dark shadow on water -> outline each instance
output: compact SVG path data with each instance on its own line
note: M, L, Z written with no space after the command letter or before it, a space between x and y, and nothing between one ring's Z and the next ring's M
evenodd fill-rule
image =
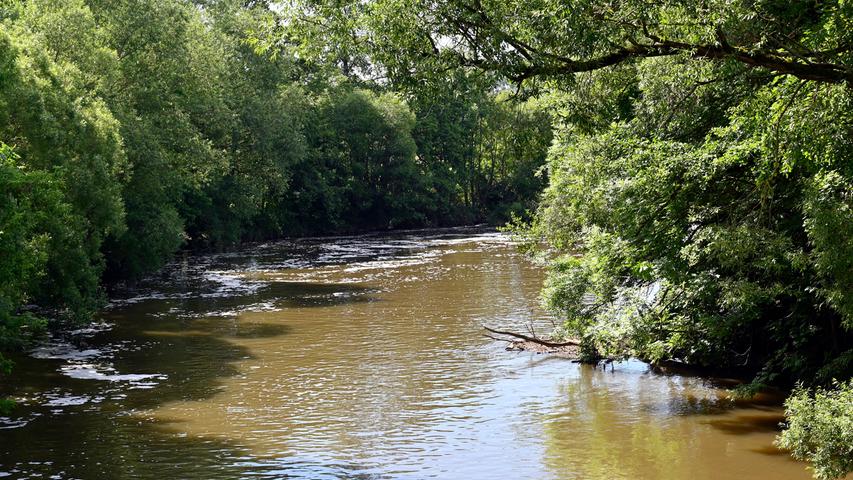
M278 302L279 307L292 308L325 307L339 306L350 304L378 302L379 298L371 296L360 295L358 296L309 296L297 298L293 298Z
M16 479L49 478L53 475L66 478L123 480L128 479L190 479L207 480L249 478L352 479L370 479L378 477L360 473L365 468L358 465L329 465L320 461L308 462L303 459L282 458L271 461L258 461L244 445L226 439L184 436L179 427L114 415L86 413L78 415L76 429L69 431L49 422L39 422L28 428L3 431L0 449L0 472L11 473L11 477ZM32 449L32 438L39 438L38 449Z
M719 419L712 419L706 422L708 424L717 429L729 434L743 435L755 433L766 433L781 432L780 424L784 419L784 415L751 415L739 414L735 418Z
M353 303L361 303L379 300L376 289L362 285L350 283L325 283L295 282L274 282L262 290L261 296L275 299L280 306L293 308L338 306Z
M203 299L190 301L150 300L114 309L104 315L104 320L115 325L111 330L73 340L77 351L98 350L113 353L90 360L114 374L157 374L152 385L71 378L58 372L66 363L60 360L20 356L15 372L4 389L17 396L36 400L19 408L13 416L29 422L25 427L0 430L0 472L12 472L12 478L45 478L58 474L63 478L105 479L144 478L170 479L175 478L213 479L258 477L279 478L374 478L360 473L365 469L357 465L325 465L321 462L297 462L286 458L264 463L256 462L246 447L228 438L187 437L182 433L180 422L157 423L144 412L169 402L203 400L221 392L224 380L240 374L237 363L253 357L248 349L233 342L233 338L274 338L292 333L292 326L258 317L258 321L240 319L238 315L217 317L204 315L205 311L249 305L272 298L283 298L280 303L308 306L365 300L366 288L355 285L290 284L264 290L250 297L213 299L214 306ZM45 394L60 398L84 398L82 405L47 405ZM193 308L200 311L191 316L169 313L173 308L183 312ZM303 302L298 295L308 295Z
M773 456L784 457L788 459L794 461L791 459L790 452L777 448L772 445L766 445L768 446L758 448L754 448L750 449L750 451L764 455L769 456Z
M699 415L722 415L745 410L764 412L773 415L779 413L779 406L775 404L767 404L757 401L728 398L719 398L695 395L687 389L678 394L668 395L662 395L661 403L654 406L651 410L660 410L672 415L684 416Z

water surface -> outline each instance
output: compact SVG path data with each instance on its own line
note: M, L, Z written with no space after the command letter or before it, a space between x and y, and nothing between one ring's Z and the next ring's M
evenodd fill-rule
M15 478L250 478L681 479L809 479L805 467L771 446L782 412L772 401L734 402L713 379L657 374L640 362L627 362L602 370L545 355L504 351L504 345L482 336L482 325L548 333L552 322L537 301L543 275L500 234L452 231L291 241L254 246L235 253L186 257L131 291L119 296L92 326L55 339L18 361L13 393L23 404L14 417L0 419L0 475Z

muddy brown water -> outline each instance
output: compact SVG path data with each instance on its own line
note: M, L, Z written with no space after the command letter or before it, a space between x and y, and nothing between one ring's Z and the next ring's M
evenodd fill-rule
M12 417L0 419L0 478L156 479L273 478L439 479L809 479L805 466L772 447L782 412L772 401L734 402L714 379L653 373L647 365L633 360L601 370L546 355L505 351L504 345L482 336L481 325L548 332L551 322L538 301L543 272L518 253L502 234L452 230L271 243L228 254L187 257L115 300L94 325L57 338L18 360L9 388L22 405Z

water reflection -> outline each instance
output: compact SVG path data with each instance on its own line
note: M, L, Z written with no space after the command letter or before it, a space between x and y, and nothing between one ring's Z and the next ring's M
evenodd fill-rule
M261 245L237 253L183 258L157 276L118 296L102 320L109 326L56 340L54 347L67 353L21 358L13 394L25 400L17 417L0 421L8 430L0 430L0 471L19 477L56 474L61 478L551 478L560 479L755 478L808 479L803 466L773 452L771 444L780 409L756 404L735 404L718 388L700 379L651 373L642 363L630 362L605 371L546 356L512 353L482 335L481 325L549 331L552 321L537 306L542 272L518 255L503 235L451 230L439 233L316 239ZM69 364L102 375L101 380L69 374Z
M779 409L743 402L739 407L723 392L712 388L700 378L652 375L642 363L631 362L616 367L613 372L586 367L580 367L578 378L559 386L561 401L539 420L545 424L548 446L545 461L558 478L610 479L654 478L659 479L697 478L701 479L808 478L806 472L784 455L773 458L753 456L749 453L775 450L770 443L782 418ZM565 455L575 451L580 455Z

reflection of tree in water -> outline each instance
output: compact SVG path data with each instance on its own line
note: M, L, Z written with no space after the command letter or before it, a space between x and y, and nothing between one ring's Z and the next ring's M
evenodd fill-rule
M771 443L780 419L779 408L755 403L730 401L722 391L707 387L700 378L681 376L663 376L625 372L616 367L615 373L585 366L579 369L579 376L559 385L560 400L542 419L545 446L544 463L556 478L589 479L618 479L753 478L766 473L769 478L810 478L803 465L792 462L779 462Z
M608 382L611 373L582 366L579 377L561 386L562 404L544 419L545 443L545 464L558 478L601 479L683 479L685 474L683 461L686 457L683 449L690 448L679 435L673 435L664 419L636 411L638 404L651 393L649 383L637 382L624 378L619 382L631 385L609 385L603 388L600 383ZM670 393L656 392L663 398Z
M106 382L71 379L59 376L26 376L44 383L27 385L33 391L44 390L58 384L63 390L95 398L102 396L113 397L96 404L87 404L66 408L62 413L52 413L42 408L26 427L4 431L0 460L1 470L22 470L14 475L25 478L27 474L60 475L73 478L233 478L238 473L229 466L242 455L240 446L226 440L180 437L177 429L156 423L135 412L184 396L199 398L215 393L222 377L236 374L233 362L248 353L214 335L175 335L155 340L147 339L145 347L120 353L113 363L118 371L155 372L168 375L156 388L148 390L125 390ZM211 362L211 368L191 368L195 362ZM167 328L168 322L158 320L156 327ZM173 333L177 322L171 322ZM120 334L111 331L109 337ZM125 398L116 395L121 390Z

